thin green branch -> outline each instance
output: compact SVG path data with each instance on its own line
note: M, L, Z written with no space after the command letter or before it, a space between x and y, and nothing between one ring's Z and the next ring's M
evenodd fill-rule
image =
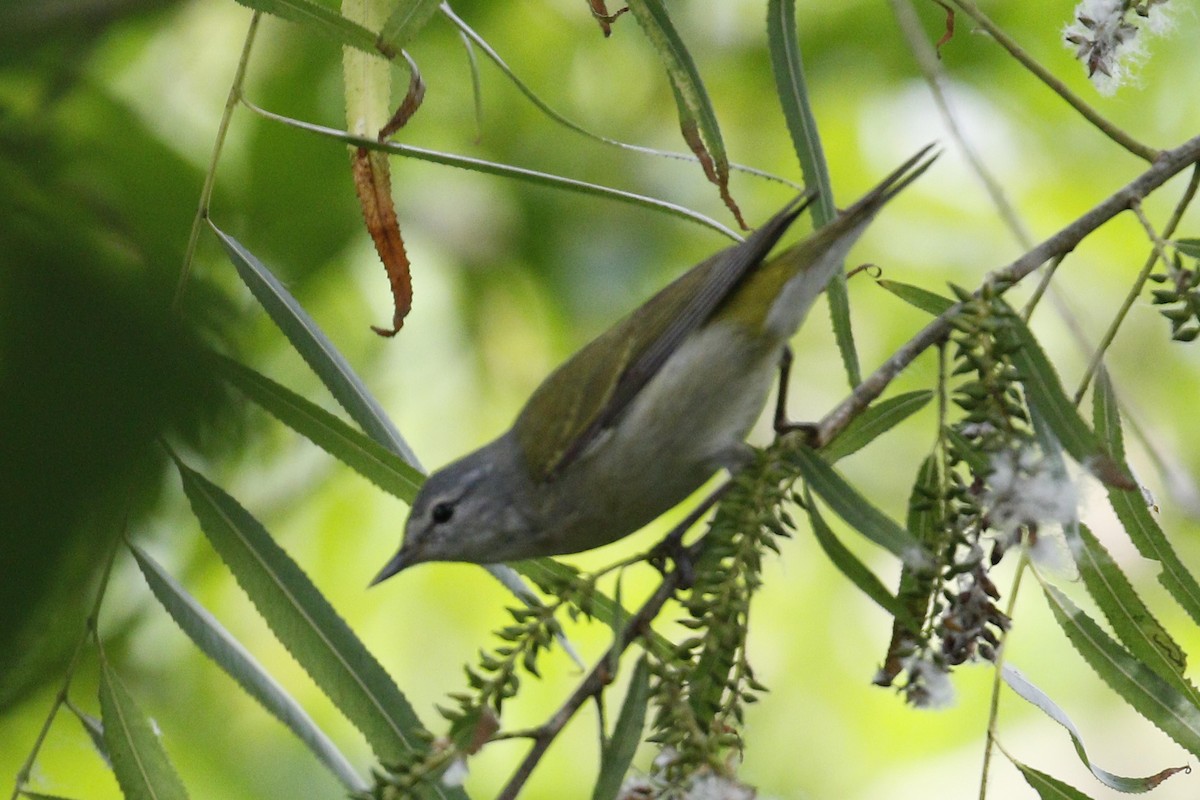
M1160 156L1160 151L1139 142L1099 113L1021 48L1018 44L993 22L970 0L951 0L954 4L975 21L1021 64L1106 136L1131 153L1148 162L1153 162Z
M1000 695L1003 682L1002 674L1006 647L1011 631L1002 632L1001 644L997 649L994 664L994 671L986 733L986 741L980 780L979 800L986 800L989 773L993 748L996 744L996 733ZM1022 546L1004 614L1009 619L1013 619L1015 606L1023 576L1029 564L1027 550Z
M241 97L250 54L262 13L255 10L252 16L243 45L242 50L218 128L197 209L192 225L186 250L172 305L173 311L179 311L190 274L201 229L208 215L214 185L217 166L227 135L233 111Z
M262 117L296 128L341 141L352 146L381 151L483 173L497 175L608 198L667 213L702 225L718 232L735 241L740 241L742 237L720 223L704 215L673 203L618 189L520 167L459 155L436 151L392 141L381 142L376 139L356 136L347 132L287 117L261 108L242 97L242 104Z
M105 565L92 607L86 619L84 631L77 642L60 687L56 694L50 710L41 727L29 754L16 775L11 800L17 800L25 789L30 774L59 709L67 702L69 689L82 656L83 650L89 638L96 637L98 615L111 575L116 556L127 526L127 522L123 525L122 535L115 538Z
M544 101L525 83L484 38L456 14L447 2L443 2L439 7L440 11L459 31L466 41L474 43L530 102L554 122L572 131L598 142L634 152L699 164L699 159L694 155L652 148L620 141L593 132L563 115ZM741 164L729 163L730 169L782 184L798 190L805 187L777 175Z
M1105 354L1114 339L1119 328L1141 292L1155 264L1160 260L1167 264L1164 239L1170 239L1200 186L1200 164L1193 169L1190 181L1160 237L1141 211L1140 204L1134 206L1134 210L1151 239L1152 250L1092 357L1074 397L1075 405L1079 404L1097 370L1102 363Z

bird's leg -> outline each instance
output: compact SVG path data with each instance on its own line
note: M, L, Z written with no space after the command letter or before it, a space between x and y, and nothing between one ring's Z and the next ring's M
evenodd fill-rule
M683 544L683 537L718 501L732 487L732 482L726 482L713 491L695 508L661 541L651 549L647 555L647 561L666 574L666 565L668 560L672 562L679 575L679 588L686 588L692 585L694 578L694 558L699 542L691 546Z
M785 345L781 353L779 371L780 380L774 417L774 429L777 437L794 432L802 432L808 445L815 445L818 431L817 426L811 423L800 423L789 421L787 411L787 397L790 373L793 361L793 355L790 347Z

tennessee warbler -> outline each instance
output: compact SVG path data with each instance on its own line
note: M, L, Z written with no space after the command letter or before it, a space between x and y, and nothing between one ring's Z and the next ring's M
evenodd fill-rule
M806 205L795 200L747 238L696 265L569 358L536 389L510 429L494 441L432 474L419 490L406 525L403 545L372 582L379 582L418 562L463 561L483 564L577 552L608 544L637 530L686 498L722 467L733 470L744 461L748 445L743 441L765 405L787 342L867 224L886 203L924 171L935 157L928 146L824 227L767 261L771 249Z

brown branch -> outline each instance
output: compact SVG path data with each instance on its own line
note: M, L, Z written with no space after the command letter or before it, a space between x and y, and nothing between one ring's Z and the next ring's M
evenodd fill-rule
M1007 266L988 274L984 283L1003 286L1015 284L1048 260L1070 252L1088 235L1120 213L1140 201L1188 166L1200 162L1200 135L1178 147L1161 153L1149 169L1105 200ZM818 423L816 440L818 445L826 444L845 428L851 420L881 394L895 377L926 349L941 340L949 331L949 321L961 310L961 304L955 304L920 331L855 388L853 392Z
M547 749L575 713L591 698L598 695L614 678L609 669L615 660L641 633L683 583L681 570L675 569L665 575L657 590L631 619L629 623L572 694L546 723L532 732L533 746L496 800L514 800Z
M690 582L692 575L691 565L702 552L707 536L686 547L680 545L683 536L728 490L732 483L725 483L713 491L676 526L651 553L673 552L677 555L675 569L665 573L659 587L630 619L617 638L572 694L546 723L531 731L522 731L521 735L534 740L533 746L496 800L514 800L543 755L574 714L592 697L596 697L615 677L610 670L624 650L645 632L650 624L677 589L685 588Z

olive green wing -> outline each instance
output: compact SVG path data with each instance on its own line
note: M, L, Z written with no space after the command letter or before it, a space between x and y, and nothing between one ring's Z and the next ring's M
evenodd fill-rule
M684 339L704 323L744 278L760 265L780 237L807 205L808 194L794 201L746 239L701 262L574 355L546 379L533 394L514 425L520 448L535 479L550 480L580 455L601 433L615 425L641 390L659 370Z

